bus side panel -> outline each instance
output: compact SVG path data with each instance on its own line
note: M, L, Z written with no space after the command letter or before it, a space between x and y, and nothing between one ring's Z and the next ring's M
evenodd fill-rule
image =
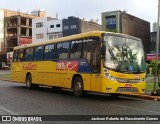
M23 80L22 75L22 63L17 63L19 62L15 63L12 63L12 69L11 76L11 80L18 82L23 82L22 78Z
M49 80L48 82L49 78L48 76L47 73L43 72L42 72L38 72L38 83L40 84L49 85Z
M51 72L53 73L48 73L48 75L49 79L48 77L49 86L58 86L59 88L60 84L60 79L59 74L55 73Z
M91 90L91 74L81 74L83 81L84 90L89 91Z

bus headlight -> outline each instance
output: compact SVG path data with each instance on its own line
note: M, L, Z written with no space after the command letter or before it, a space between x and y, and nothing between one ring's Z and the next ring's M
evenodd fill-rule
M109 79L110 80L115 80L117 79L110 74L109 73L105 73L105 77Z
M139 80L140 84L142 81L143 83L145 79L143 78Z

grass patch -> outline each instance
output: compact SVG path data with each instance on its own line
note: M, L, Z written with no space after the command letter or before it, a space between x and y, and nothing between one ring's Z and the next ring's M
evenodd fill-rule
M0 75L0 79L5 80L10 80L11 79L11 75L9 74L2 74L4 75Z
M146 83L146 90L149 91L153 91L154 87L154 82L149 82L151 83ZM158 83L156 83L156 89L159 89Z

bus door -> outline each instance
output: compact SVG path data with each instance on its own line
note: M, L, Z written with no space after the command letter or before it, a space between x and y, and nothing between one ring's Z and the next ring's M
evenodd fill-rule
M86 45L88 46L87 47L90 49L87 49L87 52L91 51L90 52L90 60L88 60L90 65L92 69L91 77L90 81L91 79L91 91L95 91L100 92L100 85L101 87L100 78L100 69L101 61L100 63L101 58L100 60L101 56L100 43L90 43Z

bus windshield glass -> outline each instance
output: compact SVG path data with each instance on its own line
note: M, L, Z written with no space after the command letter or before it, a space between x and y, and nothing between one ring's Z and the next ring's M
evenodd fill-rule
M143 46L141 40L140 40L136 38L120 36L114 36L104 35L104 43L106 51L104 59L104 67L111 69L117 72L128 73L141 73L146 71L145 57L144 55Z

